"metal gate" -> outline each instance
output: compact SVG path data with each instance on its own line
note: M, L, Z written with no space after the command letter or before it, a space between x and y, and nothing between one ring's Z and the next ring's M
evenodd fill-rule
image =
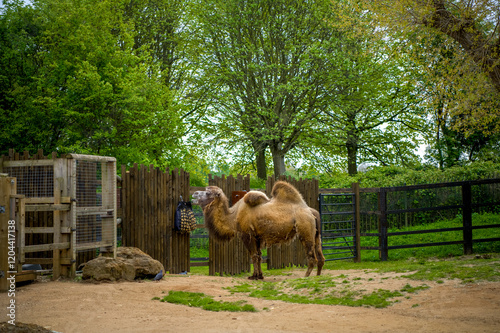
M356 258L356 240L355 197L355 193L343 193L339 194L319 194L321 222L322 245L323 253L327 261Z

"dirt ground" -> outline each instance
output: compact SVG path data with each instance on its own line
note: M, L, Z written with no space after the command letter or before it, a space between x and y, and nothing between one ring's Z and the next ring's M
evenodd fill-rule
M357 286L369 291L378 289L399 290L408 283L415 285L427 284L430 288L400 299L398 303L382 309L359 307L296 304L251 298L243 294L232 294L223 288L245 282L246 278L200 276L196 275L168 275L161 281L97 283L64 281L39 281L16 289L16 323L20 326L24 324L27 332L37 327L43 332L43 328L58 332L236 332L452 332L500 332L500 283L487 283L463 284L458 281L448 280L441 284L423 281L410 281L394 273L376 274L360 270L338 271L327 271L323 273L337 276L344 273L351 280L358 281ZM259 311L255 313L215 312L157 301L152 299L166 294L170 290L201 292L224 301L244 300L256 307ZM304 275L304 270L298 268L289 276L266 277L267 281L296 278ZM1 321L6 321L4 313L9 300L6 294L2 292L0 304ZM0 331L7 331L12 326L0 323ZM19 326L17 332L22 331Z

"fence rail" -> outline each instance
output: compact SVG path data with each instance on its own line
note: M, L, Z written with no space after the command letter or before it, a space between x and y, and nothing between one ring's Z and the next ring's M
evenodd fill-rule
M485 180L454 182L409 186L387 187L381 188L376 191L370 188L370 192L378 194L378 211L361 212L361 214L368 215L376 215L379 221L379 232L375 233L371 232L363 232L360 236L369 237L378 237L379 241L379 246L365 246L360 248L363 250L379 250L381 260L386 261L389 255L389 250L449 245L463 244L464 250L464 254L473 254L473 243L482 242L492 242L499 241L500 238L496 237L479 239L473 239L473 230L484 229L500 228L500 225L494 225L472 226L472 214L475 209L487 207L492 209L499 206L500 189L498 186L500 183L500 179L487 179ZM446 228L409 231L405 231L389 232L389 216L410 213L445 211L447 210L459 210L462 215L462 227ZM445 189L448 188L461 188L460 204L452 204L442 205L438 203L434 206L402 209L388 209L391 203L388 200L388 193L404 192L405 193L418 190ZM462 231L462 239L453 241L397 245L389 245L389 237L394 237L408 235L413 235L454 231ZM473 203L473 186L492 185L490 202ZM363 192L364 188L359 191Z

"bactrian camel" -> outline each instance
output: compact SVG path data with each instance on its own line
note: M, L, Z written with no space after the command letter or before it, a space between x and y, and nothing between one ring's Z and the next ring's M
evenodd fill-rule
M273 187L271 200L264 193L257 191L250 191L239 201L231 207L226 196L220 188L215 186L208 186L205 191L198 191L193 194L194 202L202 207L204 213L205 221L211 235L217 239L227 241L239 235L250 254L254 268L253 275L248 279L263 279L261 264L262 258L260 249L274 244L289 242L298 236L305 249L308 262L308 266L305 276L309 276L315 265L317 265L317 275L320 275L325 261L321 247L320 224L320 217L317 211L308 207L300 193L289 183L282 181L277 181Z

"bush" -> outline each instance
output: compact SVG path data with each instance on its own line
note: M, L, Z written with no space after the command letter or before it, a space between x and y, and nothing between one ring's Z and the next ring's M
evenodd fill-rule
M361 187L386 187L436 183L495 178L500 178L500 163L489 162L474 162L464 166L457 166L442 170L432 166L424 166L418 169L411 169L395 166L373 167L369 170L358 174L354 176L350 176L344 173L332 175L326 175L324 174L319 176L319 184L320 188L349 188L353 182L359 182Z

